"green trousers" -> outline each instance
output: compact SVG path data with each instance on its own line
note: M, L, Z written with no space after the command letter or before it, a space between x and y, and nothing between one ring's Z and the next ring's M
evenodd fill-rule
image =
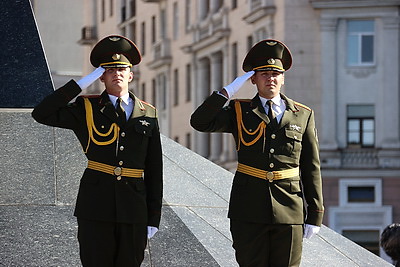
M240 267L294 267L300 265L302 249L303 225L265 224L240 221L231 219L231 224L230 228L233 240L233 247L235 250L236 259Z

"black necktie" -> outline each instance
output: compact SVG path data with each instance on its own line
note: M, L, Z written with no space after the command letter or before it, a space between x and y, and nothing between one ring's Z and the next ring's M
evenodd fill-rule
M273 126L277 125L277 121L276 116L272 108L273 101L272 100L268 100L267 103L269 108L268 113L267 115L270 120L271 125Z
M118 98L116 102L116 110L118 117L119 120L122 127L125 124L126 120L126 114L121 102L123 100L120 98Z

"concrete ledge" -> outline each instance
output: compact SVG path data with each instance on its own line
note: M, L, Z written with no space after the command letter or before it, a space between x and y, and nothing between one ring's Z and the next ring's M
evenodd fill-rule
M3 128L0 138L0 158L2 162L0 170L3 175L0 181L0 241L2 245L0 252L1 264L7 266L80 266L78 247L76 236L76 220L72 214L79 181L86 162L78 142L71 131L39 125L31 119L30 113L25 110L5 111L0 110L0 122ZM236 266L227 216L228 203L233 174L169 139L162 136L164 163L164 202L163 214L160 230L150 241L143 266ZM311 240L305 240L303 257L301 266L307 267L334 266L348 267L357 266L393 266L385 261L324 226L319 235Z

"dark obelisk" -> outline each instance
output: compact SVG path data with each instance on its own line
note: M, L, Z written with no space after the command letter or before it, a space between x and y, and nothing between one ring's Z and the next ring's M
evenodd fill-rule
M54 90L48 66L46 62L42 44L38 32L36 23L29 0L2 0L0 4L0 34L1 32L0 50L0 108L26 108L33 107L42 99L52 91Z

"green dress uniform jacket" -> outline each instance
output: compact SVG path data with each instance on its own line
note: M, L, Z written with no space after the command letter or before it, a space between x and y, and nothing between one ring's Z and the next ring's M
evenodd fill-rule
M91 168L86 168L81 179L74 215L83 219L125 223L144 223L148 225L158 227L160 222L162 201L162 155L159 128L155 108L140 100L130 93L130 97L134 100L134 109L131 116L124 126L120 128L117 124L118 119L113 105L106 92L99 96L84 97L80 95L74 103L69 104L81 91L80 87L72 80L48 96L33 110L32 115L34 119L40 123L51 126L70 129L74 131L83 149L88 160L96 165L99 170ZM140 177L130 177L124 170L133 169L140 174ZM144 176L140 178L142 170L144 170ZM114 170L118 167L118 172Z
M281 97L287 105L279 125L272 126L257 94L253 99L233 100L226 107L226 98L215 92L209 97L196 109L191 118L191 126L200 132L225 132L232 133L236 142L239 165L245 166L244 171L238 169L235 174L232 186L228 216L229 218L243 221L272 224L304 224L321 225L323 216L323 209L322 184L320 170L319 149L313 111L309 108L290 99L281 93ZM299 171L286 178L277 180L267 180L267 172L295 170L299 166Z

